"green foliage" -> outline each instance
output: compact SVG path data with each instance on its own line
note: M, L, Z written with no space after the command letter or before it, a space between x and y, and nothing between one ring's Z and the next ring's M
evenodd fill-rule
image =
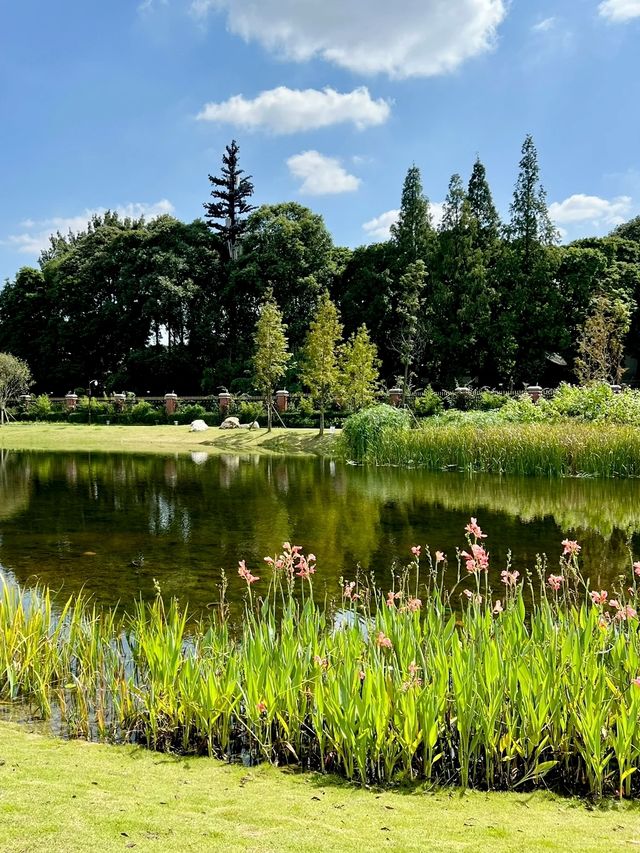
M255 351L253 359L256 382L266 398L267 408L267 421L268 431L272 430L272 398L274 387L282 378L285 374L291 357L286 336L286 326L283 322L282 315L273 296L273 292L269 289L260 308L260 313L256 328L254 340Z
M380 385L379 368L380 363L377 354L377 346L371 341L367 327L363 324L350 338L343 347L341 355L340 372L340 395L349 410L354 411L372 404Z
M36 420L45 420L53 413L53 403L47 394L41 394L31 401L29 406L28 411Z
M263 403L255 401L241 401L237 408L238 417L242 423L251 423L262 420L265 415L265 408Z
M443 401L440 395L435 392L429 385L420 395L413 398L413 408L416 414L423 417L430 417L441 413L443 409Z
M395 435L409 429L411 422L411 417L407 410L383 404L365 409L349 417L344 425L342 435L343 446L347 457L360 462L369 461L377 446L387 432L391 432Z
M434 236L429 202L428 198L424 195L420 171L417 165L413 165L408 170L403 186L400 210L397 223L393 224L391 228L392 239L396 245L401 269L419 260L426 260L430 250Z
M0 576L0 696L5 702L26 701L46 720L56 715L66 735L84 738L134 738L157 750L231 757L248 753L260 759L336 772L364 784L388 784L418 780L428 785L512 789L537 786L601 798L606 795L637 797L640 792L640 634L636 610L637 580L630 566L615 602L582 579L577 554L565 551L553 575L540 556L528 575L535 602L526 604L523 584L507 564L499 602L495 600L480 561L488 559L475 518L462 545L474 555L463 554L449 566L445 555L415 552L410 566L392 576L388 595L358 578L343 585L338 616L313 600L314 557L295 554L289 544L254 576L242 561L238 572L248 585L243 620L231 631L223 598L216 613L191 624L175 600L165 605L159 593L153 603L138 602L129 614L114 610L97 611L80 594L57 609L47 588L23 589ZM448 593L444 578L454 579L455 595Z
M487 391L483 391L479 394L477 408L482 411L488 411L500 409L504 407L508 403L510 398L507 395L495 392Z
M21 394L26 392L32 383L31 371L27 363L9 353L0 352L0 426L7 418L6 408L9 401L16 398Z
M321 297L315 317L312 321L305 341L301 371L302 382L306 385L317 402L320 410L320 435L324 433L324 412L338 390L340 381L339 359L342 330L338 310L325 291Z
M575 372L579 382L584 383L600 380L620 383L623 373L624 342L631 326L633 304L623 295L616 297L600 294L593 298L590 313L586 319L577 343L577 356L575 362Z

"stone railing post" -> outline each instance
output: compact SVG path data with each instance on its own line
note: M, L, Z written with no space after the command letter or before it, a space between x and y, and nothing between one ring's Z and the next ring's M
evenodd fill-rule
M277 411L281 414L287 411L290 394L287 390L279 390L275 392L275 400Z
M113 393L113 399L114 407L116 412L122 412L124 408L126 397L125 393Z
M220 413L222 417L226 418L228 414L230 405L232 399L232 395L228 392L221 392L218 396L219 407Z
M534 404L538 402L542 395L543 390L541 386L537 385L529 385L527 388L527 392L530 396L531 400Z
M402 400L402 389L396 387L388 390L388 399L389 405L394 406L399 406Z
M71 411L76 409L77 405L78 397L75 393L68 393L65 397L66 408Z
M165 402L165 411L168 416L175 414L177 409L178 401L178 396L174 392L165 394L164 398Z

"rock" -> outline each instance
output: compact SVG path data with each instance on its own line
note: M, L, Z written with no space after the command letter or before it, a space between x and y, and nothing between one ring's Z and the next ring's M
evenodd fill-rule
M229 417L224 420L220 426L220 429L235 429L240 428L240 420L236 417Z
M191 423L190 430L192 432L200 432L208 430L208 426L203 420L199 419L195 420Z
M254 421L253 423L247 424L247 428L250 430L260 429L259 421Z

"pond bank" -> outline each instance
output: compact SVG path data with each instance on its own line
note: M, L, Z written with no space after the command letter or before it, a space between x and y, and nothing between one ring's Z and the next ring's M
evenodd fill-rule
M613 804L590 810L579 800L555 797L546 793L508 794L470 792L462 796L416 789L415 793L375 792L346 784L329 776L285 772L264 764L250 769L213 760L162 756L134 747L117 747L43 737L15 725L0 722L0 849L6 851L28 850L33 853L63 850L72 853L93 849L108 852L132 847L137 850L216 851L353 851L384 848L406 851L440 850L545 851L582 850L586 852L627 850L640 842L638 804Z
M0 428L0 449L56 451L158 453L162 454L200 452L211 454L230 453L248 453L313 456L333 456L336 452L337 436L325 435L321 438L315 429L274 428L270 434L264 429L254 430L221 430L215 426L202 433L191 433L189 426L139 426L25 423L9 423Z

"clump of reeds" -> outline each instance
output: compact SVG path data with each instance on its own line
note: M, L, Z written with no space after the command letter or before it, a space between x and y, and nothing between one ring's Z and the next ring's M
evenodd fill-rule
M364 422L361 429L344 430L344 453L348 459L379 465L412 465L434 470L458 470L534 476L640 477L640 431L637 427L573 422L517 424L507 423L475 424L426 421L413 429L388 427L366 434Z
M248 586L244 618L235 631L226 621L224 605L208 620L191 622L175 602L139 603L130 616L96 610L79 597L56 610L48 589L21 590L4 582L0 589L0 698L29 700L45 718L56 708L71 735L143 740L152 748L286 762L343 773L349 779L381 783L419 779L434 784L509 789L539 785L590 795L640 796L640 635L636 608L640 563L634 563L618 590L592 590L579 574L579 544L565 539L558 569L550 573L543 558L524 579L506 564L499 592L489 589L486 537L473 518L466 528L466 545L449 563L445 555L412 548L411 562L385 593L357 579L344 581L336 606L318 606L311 593L316 559L287 544L255 574L241 561L238 571ZM526 585L535 603L527 609L522 587Z

